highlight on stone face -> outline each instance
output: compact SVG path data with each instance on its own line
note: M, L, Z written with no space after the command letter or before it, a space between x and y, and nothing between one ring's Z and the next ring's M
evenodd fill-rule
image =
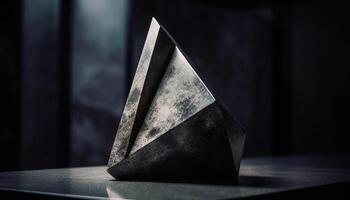
M183 182L204 182L237 183L241 157L243 150L245 135L241 126L235 119L231 117L216 97L212 94L191 65L174 40L160 24L153 17L149 30L128 97L125 106L108 162L108 172L118 180L170 181Z

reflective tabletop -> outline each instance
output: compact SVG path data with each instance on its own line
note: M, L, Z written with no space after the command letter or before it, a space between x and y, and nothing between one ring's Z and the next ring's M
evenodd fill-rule
M296 156L292 157L262 158L243 159L240 172L240 183L238 186L224 185L208 185L196 183L172 183L117 181L107 173L106 166L55 169L35 170L4 172L0 172L0 195L10 195L27 199L41 197L59 199L71 198L92 199L205 199L227 199L256 197L263 195L284 194L289 195L288 192L303 191L316 191L325 186L330 186L334 184L348 184L350 180L350 172L348 162L342 162L343 159L335 157L309 156Z

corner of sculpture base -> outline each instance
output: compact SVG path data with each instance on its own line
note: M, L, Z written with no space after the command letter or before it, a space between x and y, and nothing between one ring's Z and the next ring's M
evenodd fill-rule
M238 170L235 165L234 159L241 159L233 157L222 114L218 106L214 103L196 114L181 124L167 132L128 157L107 170L117 181L144 181L193 183L228 184L238 184Z

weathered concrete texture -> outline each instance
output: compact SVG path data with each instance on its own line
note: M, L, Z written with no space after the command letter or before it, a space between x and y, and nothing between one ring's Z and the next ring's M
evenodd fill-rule
M167 69L160 84L157 92L149 109L142 126L131 151L133 153L154 140L163 134L186 120L202 109L214 102L215 100L209 91L194 71L186 59L182 54L178 48L176 48L173 54Z
M131 155L126 159L107 170L118 180L130 180L180 182L222 183L229 184L237 183L238 169L235 168L229 141L227 137L228 132L225 128L225 121L220 106L216 103L212 103L175 127L171 129L153 141Z
M192 181L230 183L237 183L239 167L245 136L240 125L234 118L230 117L218 100L209 90L171 37L161 25L153 18L151 24L140 60L127 101L111 153L108 165L108 171L111 175L120 180L175 181Z
M156 41L160 25L153 20L151 24L150 28L141 57L139 63L130 91L123 113L118 129L118 133L114 142L109 161L108 166L112 166L120 161L125 158L131 134L132 128L136 119L137 111L141 96L141 93L144 87L144 83L146 79L147 72L150 65L151 58Z

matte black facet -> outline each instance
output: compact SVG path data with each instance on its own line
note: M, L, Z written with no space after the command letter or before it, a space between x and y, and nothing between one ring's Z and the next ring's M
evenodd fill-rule
M125 160L108 169L109 174L115 174L118 180L159 181L186 182L199 182L218 183L216 182L235 183L238 172L234 165L231 149L224 123L225 123L222 113L217 104L213 103L193 116L189 119L172 129L133 154Z
M158 181L173 182L196 182L234 184L238 183L238 177L239 167L244 145L245 135L241 126L235 119L231 117L220 102L211 92L196 72L193 67L172 38L158 23L153 17L145 44L124 110L110 157L107 171L118 180Z

